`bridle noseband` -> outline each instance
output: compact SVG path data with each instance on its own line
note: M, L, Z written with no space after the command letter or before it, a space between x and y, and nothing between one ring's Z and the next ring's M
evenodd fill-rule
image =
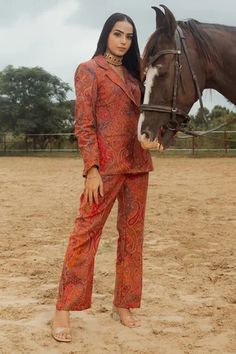
M147 104L142 104L140 107L142 112L148 111L155 112L170 113L171 115L170 123L174 128L169 125L166 126L168 130L186 132L185 128L187 124L191 118L187 113L177 107L177 98L178 86L181 75L181 71L182 67L180 63L180 57L182 53L182 47L187 60L187 61L196 89L199 101L200 101L201 113L206 123L207 121L204 110L203 105L202 99L201 92L197 78L192 65L188 49L185 41L185 37L181 28L178 26L175 32L176 49L167 49L159 51L155 56L151 57L148 63L148 68L155 62L163 55L175 55L175 74L173 87L172 106L168 106ZM181 116L185 118L181 123L178 121L177 116Z

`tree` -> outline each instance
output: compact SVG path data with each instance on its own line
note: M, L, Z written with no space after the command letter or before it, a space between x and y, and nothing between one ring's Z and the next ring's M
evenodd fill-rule
M13 118L12 116L13 112L9 110L9 107L10 103L9 98L3 95L1 96L0 97L0 133L7 132L5 131L11 130L12 132L13 128L12 123L13 122Z
M206 125L201 113L201 109L198 110L195 116L193 116L193 125L194 129L199 130L203 130L210 129L227 122L232 120L236 115L236 114L225 107L219 105L215 105L217 106L214 106L210 113L207 108L203 108L207 119L207 125ZM235 123L229 126L229 129L235 129Z
M65 118L63 122L63 127L62 132L69 133L73 133L74 131L74 116L75 104L75 100L69 100L58 105L64 106L63 107L66 113Z
M201 108L199 108L195 116L193 121L194 129L199 130L204 130L208 127L207 126L206 122L202 114L202 112ZM209 114L210 114L209 110L205 107L203 107L203 111L204 111L207 122L208 124L209 120Z
M210 114L211 121L212 120L219 118L224 117L230 113L230 110L225 107L219 105L215 105Z
M15 134L37 134L44 133L48 134L62 131L67 126L67 122L71 120L71 110L66 102L67 93L71 90L70 86L57 77L52 75L40 67L29 68L25 67L14 68L13 66L7 66L0 74L0 122L2 131L11 131Z
M226 123L233 120L236 116L235 112L231 111L225 107L218 105L216 105L212 110L210 114L211 122L211 127L214 127L221 124ZM235 129L236 123L230 125L225 129L230 130Z

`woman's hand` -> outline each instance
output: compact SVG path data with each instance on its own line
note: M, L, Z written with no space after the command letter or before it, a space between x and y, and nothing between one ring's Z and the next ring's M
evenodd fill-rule
M101 176L98 171L97 167L93 166L89 170L86 177L84 193L85 203L89 202L90 206L91 205L95 202L97 205L98 203L98 194L99 196L99 193L102 198L104 196L103 189L103 184Z

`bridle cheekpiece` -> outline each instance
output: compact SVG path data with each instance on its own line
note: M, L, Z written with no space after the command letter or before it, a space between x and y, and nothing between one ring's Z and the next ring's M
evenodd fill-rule
M153 112L170 113L171 115L170 124L166 126L168 130L176 131L180 131L193 135L188 131L186 130L186 126L191 118L187 113L177 107L177 97L178 87L180 80L182 67L180 62L180 58L183 50L187 60L188 66L190 70L191 74L197 93L200 104L201 112L202 116L207 124L207 118L206 118L203 106L201 90L195 73L192 65L191 60L182 29L178 26L175 32L175 37L176 49L165 49L160 51L155 55L151 57L148 62L147 69L155 63L161 56L166 55L175 55L175 74L173 88L172 102L172 106L163 105L143 104L140 107L142 112L148 111ZM180 123L177 118L178 115L184 117L183 121Z

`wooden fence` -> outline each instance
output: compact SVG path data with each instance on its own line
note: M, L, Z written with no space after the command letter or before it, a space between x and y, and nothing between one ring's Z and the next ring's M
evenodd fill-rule
M42 152L46 153L59 152L79 152L76 138L73 133L57 133L53 134L35 134L14 136L9 134L0 134L0 155L14 155L19 154L24 155L38 153ZM200 137L190 137L182 139L177 136L175 145L166 150L166 154L190 154L195 155L203 152L206 153L216 153L236 155L236 131L216 131Z

